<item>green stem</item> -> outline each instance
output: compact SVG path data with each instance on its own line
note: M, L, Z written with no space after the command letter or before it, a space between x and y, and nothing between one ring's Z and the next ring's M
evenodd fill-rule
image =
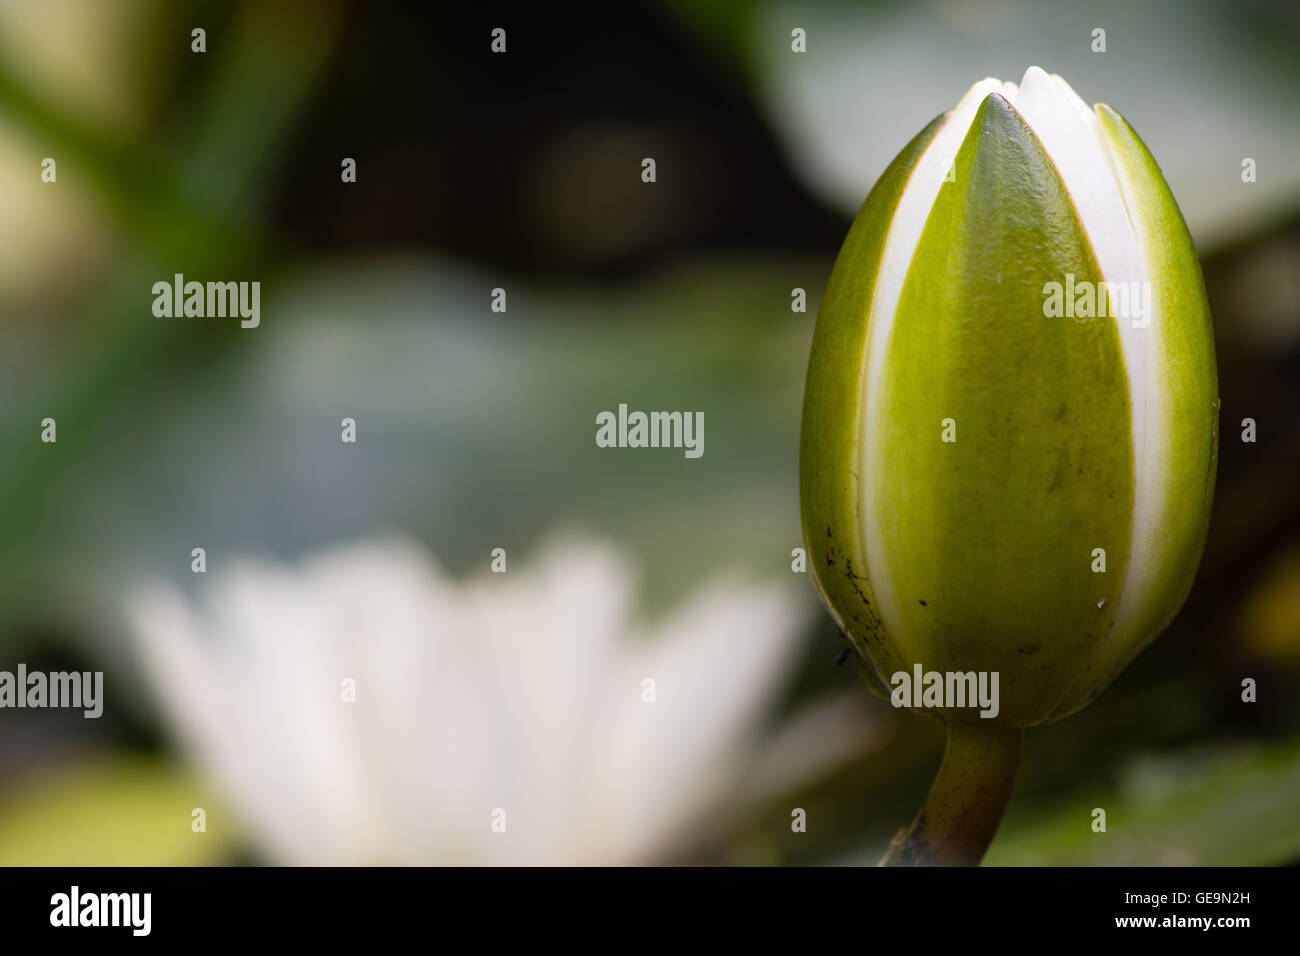
M993 838L1011 794L1018 769L1023 730L989 727L980 723L949 723L948 742L939 772L924 805L911 827L898 833L879 866L922 866L927 865L978 866Z

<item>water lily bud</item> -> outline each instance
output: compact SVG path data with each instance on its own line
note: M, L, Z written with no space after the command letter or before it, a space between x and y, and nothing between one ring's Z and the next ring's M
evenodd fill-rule
M1085 705L1170 623L1189 591L1206 535L1217 459L1218 394L1210 318L1199 265L1186 225L1152 156L1127 122L1104 104L1090 110L1063 79L1034 67L1018 85L986 78L916 136L882 174L849 231L821 306L810 358L801 437L801 503L804 535L817 586L833 615L885 685L899 671L998 673L999 712L985 719L969 704L920 707L954 721L1018 729L1063 716Z

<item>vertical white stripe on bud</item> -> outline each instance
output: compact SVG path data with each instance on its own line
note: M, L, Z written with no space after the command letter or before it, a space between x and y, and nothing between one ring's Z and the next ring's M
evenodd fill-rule
M1105 154L1116 186L1125 206L1144 278L1153 290L1146 298L1145 326L1129 333L1138 336L1143 350L1145 397L1143 440L1135 464L1137 486L1135 497L1130 559L1109 641L1120 647L1129 646L1146 635L1136 634L1151 603L1153 584L1162 569L1165 531L1164 518L1172 493L1167 483L1166 463L1174 452L1174 435L1166 423L1173 407L1169 377L1180 370L1162 367L1160 360L1170 331L1161 314L1160 283L1181 281L1181 277L1160 275L1147 257L1153 238L1144 234L1143 214L1130 212L1128 204L1138 199L1129 193L1095 111L1090 111L1097 140ZM1176 322L1179 317L1170 315L1169 322Z
M1147 268L1110 153L1096 115L1061 77L1032 66L1024 76L1015 105L1043 144L1071 197L1105 282L1126 283L1143 307L1155 309L1155 296L1144 296L1145 284L1157 280ZM1142 592L1150 568L1164 492L1158 475L1166 437L1159 427L1163 398L1156 369L1152 369L1159 326L1158 316L1135 314L1130 296L1130 313L1112 318L1117 327L1129 385L1134 463L1134 500L1129 555L1112 640L1120 637L1126 618L1141 608L1133 596Z
M993 92L1010 99L1016 95L1016 85L987 77L969 89L917 162L900 197L887 234L870 306L862 387L862 408L859 463L860 531L863 535L862 548L881 620L889 632L897 634L901 626L896 593L880 535L880 523L874 519L874 492L868 463L877 451L872 446L881 434L871 420L881 405L876 392L883 378L882 369L903 285L927 220L943 184L982 102Z

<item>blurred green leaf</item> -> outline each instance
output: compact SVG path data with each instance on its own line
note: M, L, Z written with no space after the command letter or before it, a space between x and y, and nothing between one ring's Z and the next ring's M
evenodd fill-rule
M1147 865L1247 866L1284 864L1300 856L1300 743L1292 741L1265 748L1228 750L1223 752L1187 751L1179 754L1135 759L1118 788L1069 801L1044 815L1026 819L1013 810L986 857L986 865ZM1092 833L1092 809L1106 809L1107 832Z
M231 860L237 841L224 817L188 774L174 766L154 759L120 755L105 758L42 778L0 803L0 866L156 866L216 864ZM207 811L206 832L191 832L192 810L200 806Z

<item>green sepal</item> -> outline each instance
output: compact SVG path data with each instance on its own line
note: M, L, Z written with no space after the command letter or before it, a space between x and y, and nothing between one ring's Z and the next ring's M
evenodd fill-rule
M877 663L888 647L872 595L859 528L858 447L859 421L869 309L885 240L899 200L919 158L946 121L948 113L937 117L902 150L877 181L854 221L835 264L819 312L810 355L801 428L800 483L802 529L813 581L843 632L861 653L870 654Z
M1125 577L1133 503L1133 461L1128 385L1118 329L1113 318L1048 317L1045 290L1051 282L1101 282L1100 270L1067 190L1037 136L1002 95L985 98L955 159L955 179L941 184L902 289L878 387L868 395L873 513L863 516L882 544L872 555L889 573L891 639L905 670L999 672L1001 711L989 724L1030 726L1046 719L1106 638ZM1093 574L1090 554L1095 547L1106 550L1107 573ZM950 720L982 719L970 707L942 711ZM943 420L955 422L956 442L942 441Z

